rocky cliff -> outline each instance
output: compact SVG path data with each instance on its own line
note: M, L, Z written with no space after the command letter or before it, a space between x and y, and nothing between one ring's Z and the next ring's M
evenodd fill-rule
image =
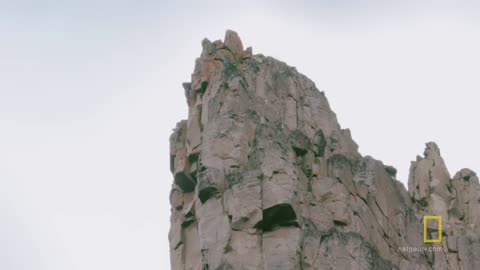
M196 61L191 81L183 85L189 110L188 119L178 123L170 139L171 170L174 176L170 199L171 205L170 252L172 269L184 270L249 269L406 269L480 269L480 180L472 170L464 169L451 177L435 143L427 143L425 153L411 164L408 191L396 178L396 169L368 156L362 156L348 129L342 129L323 92L319 91L311 80L281 61L252 52L251 48L245 49L236 32L227 31L224 41L202 40L203 51ZM442 216L441 224L436 220L428 220L425 235L423 222L426 215ZM441 238L440 243L424 243L424 235L427 240Z

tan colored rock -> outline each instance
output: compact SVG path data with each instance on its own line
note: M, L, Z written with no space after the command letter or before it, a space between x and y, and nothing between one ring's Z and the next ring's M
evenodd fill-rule
M463 169L456 174L451 181L452 191L452 195L450 198L450 205L449 209L450 219L454 222L464 224L467 230L473 230L479 233L480 231L480 186L478 177L475 172L468 169Z
M260 269L298 269L300 262L300 258L298 255L298 251L300 247L302 233L300 229L289 227L279 228L275 230L262 233L262 240L263 268Z
M258 171L251 171L241 174L235 173L227 176L228 183L231 187L224 194L225 206L231 219L230 221L232 230L239 231L254 227L263 220L262 199L262 186L260 180L262 176Z
M426 148L424 152L424 158L418 157L416 162L412 162L410 170L409 185L409 193L415 200L419 208L429 215L440 215L444 217L448 217L447 211L449 206L449 199L450 195L449 188L450 175L440 154L440 150L436 144L432 142L426 143Z
M319 91L313 82L294 68L276 59L259 54L253 55L251 47L245 50L237 32L228 30L223 41L203 39L201 56L196 59L191 81L183 84L189 110L188 119L180 122L170 138L170 168L174 179L170 195L171 213L171 225L169 234L171 269L191 270L212 269L266 270L347 269L391 269L414 270L449 269L480 269L480 186L477 174L464 168L451 179L436 143L427 143L424 154L411 164L408 192L396 176L396 169L370 157L361 155L349 129L342 129L323 92ZM443 219L443 243L423 244L423 215L441 215ZM430 238L439 237L438 225L429 224L427 233ZM427 248L413 253L408 248ZM431 247L440 248L439 252L427 249Z
M227 47L236 55L237 59L242 58L244 53L243 49L243 46L241 41L240 38L236 32L231 30L227 30L225 36L224 43L226 47Z

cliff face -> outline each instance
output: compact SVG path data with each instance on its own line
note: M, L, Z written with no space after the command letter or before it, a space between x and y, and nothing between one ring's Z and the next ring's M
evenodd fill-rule
M419 157L411 166L408 192L395 176L396 170L369 156L361 156L349 130L341 128L323 92L318 91L314 83L295 69L275 59L258 54L253 55L251 47L245 50L237 34L228 30L224 40L212 42L204 39L202 55L196 61L192 81L183 85L189 109L189 119L179 122L171 138L171 168L174 178L170 199L171 203L170 255L172 269L304 269L480 269L480 188L478 176L472 171L464 169L451 178L436 144L428 143L423 157ZM424 215L442 215L442 241L438 243L423 243L423 219ZM438 222L427 222L427 239L439 238Z

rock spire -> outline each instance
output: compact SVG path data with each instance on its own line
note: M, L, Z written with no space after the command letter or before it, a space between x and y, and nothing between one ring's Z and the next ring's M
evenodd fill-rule
M342 129L323 92L319 91L313 82L294 68L273 58L253 53L250 47L245 49L237 33L228 30L223 41L202 40L202 55L196 60L191 82L183 84L189 110L188 119L179 122L170 139L170 166L174 179L170 196L171 208L171 226L169 235L171 268L176 270L259 269L338 269L397 269L408 270L447 269L480 269L480 188L478 176L471 170L463 169L451 178L436 143L427 143L424 156L411 163L408 191L395 177L396 169L368 156L362 156L348 129ZM443 220L441 232L438 223L427 223L427 239L436 239L441 233L443 241L439 243L423 243L423 219L424 215L441 215Z

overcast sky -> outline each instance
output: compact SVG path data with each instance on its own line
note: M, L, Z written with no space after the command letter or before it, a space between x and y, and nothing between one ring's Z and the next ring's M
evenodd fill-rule
M187 108L181 83L189 80L204 37L213 40L223 38L226 29L237 30L246 46L253 46L253 52L272 56L293 66L313 80L319 89L324 91L343 128L350 128L362 154L372 156L398 168L400 180L407 183L410 161L423 152L425 141L437 141L451 174L466 166L480 172L479 90L480 85L480 8L471 1L367 1L235 1L197 1L190 3L185 1L93 0L0 1L0 269L9 270L33 269L42 270L168 269L169 191L172 179L169 169L168 138L177 121L186 118Z

